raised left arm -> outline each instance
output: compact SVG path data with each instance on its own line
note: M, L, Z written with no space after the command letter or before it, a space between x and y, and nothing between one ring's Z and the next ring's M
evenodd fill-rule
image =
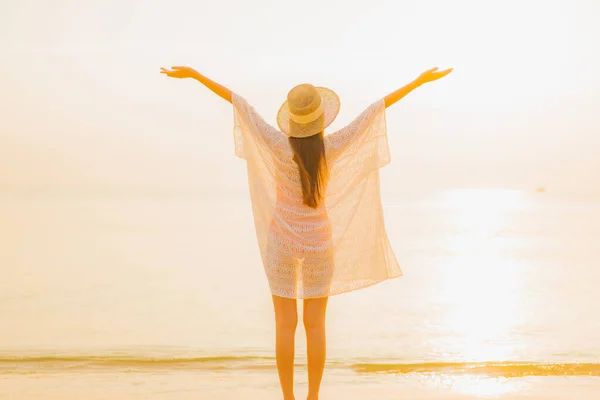
M162 67L160 73L164 74L170 77L182 79L183 78L192 78L198 81L203 84L209 89L230 103L232 102L232 92L227 88L219 84L204 76L197 71L190 67L180 66L173 66L171 71Z

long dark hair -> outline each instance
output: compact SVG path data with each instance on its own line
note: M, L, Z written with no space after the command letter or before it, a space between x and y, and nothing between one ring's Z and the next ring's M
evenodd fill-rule
M302 189L303 197L303 203L313 208L317 208L321 201L324 199L326 187L329 179L329 171L326 160L325 154L324 135L323 131L314 135L302 138L290 137L288 139L294 154L293 159L298 166Z

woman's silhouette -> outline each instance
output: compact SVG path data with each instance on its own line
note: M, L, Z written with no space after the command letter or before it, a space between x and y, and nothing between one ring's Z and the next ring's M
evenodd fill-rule
M390 161L384 110L421 85L447 76L453 69L439 71L435 68L426 71L410 83L373 103L347 126L326 136L323 130L332 123L339 111L340 103L338 96L330 89L303 83L291 89L277 116L278 129L268 124L245 99L188 67L175 66L170 69L161 68L161 73L174 78L194 78L234 106L234 134L236 155L246 160L256 233L263 263L273 299L276 324L276 362L284 400L293 400L294 341L297 322L297 298L304 301L304 326L306 331L309 387L308 400L317 400L325 362L326 349L325 316L328 297L369 286L402 274L388 240L384 225L379 190L379 169Z

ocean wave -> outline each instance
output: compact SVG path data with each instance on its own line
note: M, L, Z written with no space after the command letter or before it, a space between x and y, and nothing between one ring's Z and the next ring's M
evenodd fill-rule
M65 371L76 373L102 369L122 371L150 371L158 369L174 369L233 370L237 369L248 370L275 369L275 358L262 356L216 356L194 357L152 357L129 355L41 355L37 356L1 355L0 360L0 374L26 374ZM600 376L600 363L553 363L513 361L491 362L434 362L412 363L391 363L371 362L354 363L348 360L343 362L338 361L330 362L327 368L351 370L360 374L438 374L461 375L480 375L502 377L549 376ZM297 366L306 366L298 362Z
M459 375L480 375L504 377L547 376L600 376L600 364L594 363L551 363L505 361L503 362L442 362L420 363L380 364L376 363L362 364L355 364L351 367L358 373L377 373L398 374L421 373L441 373Z
M207 369L211 370L226 369L250 369L269 368L274 362L274 357L248 356L217 356L195 357L163 357L127 355L41 355L39 356L0 356L0 373L7 373L8 368L24 370L40 369L40 371L59 370L66 370L100 368L154 369L161 368Z

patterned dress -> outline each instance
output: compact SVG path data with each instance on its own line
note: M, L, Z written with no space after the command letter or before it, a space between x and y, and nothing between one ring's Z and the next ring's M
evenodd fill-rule
M265 271L272 294L287 298L315 298L331 296L362 288L402 275L385 230L379 187L379 168L391 162L387 137L384 99L380 99L371 105L346 127L325 136L325 152L330 175L324 199L316 209L304 205L298 168L286 135L266 122L244 98L233 93L235 151L237 156L246 160L256 234Z

